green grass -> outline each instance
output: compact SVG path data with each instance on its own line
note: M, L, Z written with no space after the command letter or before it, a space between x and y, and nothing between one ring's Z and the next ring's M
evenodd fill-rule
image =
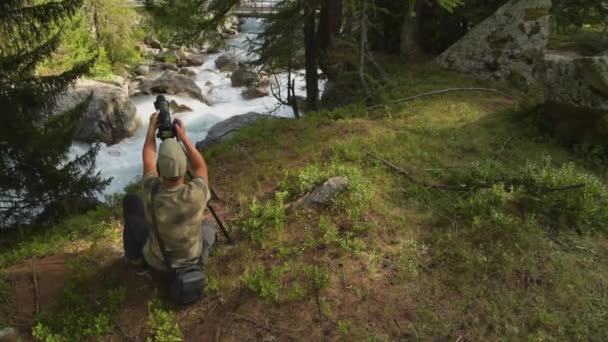
M303 339L384 340L607 340L608 318L608 240L606 236L606 168L593 157L562 145L541 131L530 108L497 96L477 93L448 93L369 112L360 104L308 115L302 120L261 120L239 132L233 140L205 149L212 184L224 198L222 213L236 244L217 244L207 267L207 291L216 298L239 301L239 311L256 321L304 329L292 334ZM0 254L0 265L6 266L29 257L48 254L70 245L70 241L100 237L117 242L116 227L110 235L97 235L119 225L117 213L110 207L71 219L47 233L38 233ZM519 97L523 95L503 84L487 84L421 64L405 68L388 59L387 69L394 79L380 91L379 99L396 99L431 90L460 86L495 87ZM188 339L187 322L202 322L219 314L210 299L180 318L158 304L149 306L147 322L150 339ZM285 210L285 205L335 175L349 178L349 188L322 211ZM230 333L235 340L256 336L257 327L249 322L235 321ZM368 154L377 154L404 169L411 177L396 172ZM565 191L543 192L548 189L582 183L586 186ZM432 184L458 185L459 191L428 187ZM71 266L76 274L84 268L77 261Z

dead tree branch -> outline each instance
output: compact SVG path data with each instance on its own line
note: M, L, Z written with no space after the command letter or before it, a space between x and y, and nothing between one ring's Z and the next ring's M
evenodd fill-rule
M494 89L486 88L449 88L444 90L433 91L408 97L391 101L390 104L396 104L410 101L425 97L453 92L488 92L500 95L508 99L516 101L517 99L507 94ZM381 108L385 105L380 104L369 107L367 109L376 109Z

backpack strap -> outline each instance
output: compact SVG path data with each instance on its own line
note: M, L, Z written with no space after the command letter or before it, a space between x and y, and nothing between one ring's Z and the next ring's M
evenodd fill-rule
M170 259L165 248L164 242L161 237L158 229L156 213L155 204L155 200L156 196L160 191L161 182L154 184L151 193L151 207L152 215L153 231L158 242L163 259L165 266L169 272L173 271L172 265L171 267Z

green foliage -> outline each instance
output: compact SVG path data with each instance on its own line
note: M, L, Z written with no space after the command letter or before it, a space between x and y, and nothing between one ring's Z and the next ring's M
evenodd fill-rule
M264 204L260 204L255 197L250 206L250 212L249 217L244 221L243 229L254 242L261 243L265 240L271 230L277 231L282 229L285 219L284 201L287 196L287 192L277 192L274 199Z
M262 298L277 301L279 298L280 292L283 287L283 283L282 279L287 270L283 267L277 266L272 267L269 272L266 271L263 265L257 265L256 267L250 270L245 274L244 281L247 287L256 293Z
M147 339L148 342L178 342L183 341L183 336L179 326L176 320L176 316L174 312L163 309L160 300L154 299L148 303L148 319L147 326L149 330L149 335Z
M314 288L318 290L324 289L328 287L330 283L331 278L330 269L326 266L312 265L308 267L307 272L311 277L313 281Z
M125 287L119 287L108 289L100 304L96 304L94 299L84 288L79 287L72 283L68 283L64 289L63 293L61 307L64 309L60 312L48 313L43 313L37 318L31 334L38 340L51 342L68 341L79 341L92 338L101 338L112 331L113 327L112 318L116 313L126 298L127 293Z
M89 236L93 239L98 239L108 232L113 214L112 208L103 206L95 210L81 215L69 218L55 225L49 229L43 229L35 231L28 231L22 235L19 231L8 234L3 237L3 242L10 244L14 247L4 250L0 254L0 267L5 267L30 257L40 257L55 252L68 242L87 236Z
M119 72L123 70L127 67L132 67L141 60L141 56L135 48L138 40L143 38L143 34L139 29L138 25L140 20L138 15L124 0L87 0L86 8L88 16L92 20L89 26L95 30L96 37L101 48L106 52L108 60L112 63L114 71Z
M522 167L510 168L496 161L488 161L475 165L468 174L455 178L459 184L468 184L477 189L469 193L460 201L456 203L454 208L469 223L482 229L526 230L537 224L549 230L574 229L580 232L608 232L608 191L602 181L577 167L574 163L568 163L558 168L552 165L551 159L547 157L542 163L528 163Z
M231 8L238 3L238 0L162 0L151 6L149 6L149 10L153 18L152 22L157 34L161 40L182 45L199 44L211 39L215 39L219 36L218 29L224 22L226 16Z
M35 215L47 208L46 219L56 219L72 212L66 205L81 197L94 197L108 184L93 167L98 147L94 147L77 158L70 160L69 152L85 103L65 113L49 116L56 100L75 79L85 74L94 62L89 59L58 75L41 78L35 75L35 68L58 47L61 37L59 33L66 20L77 12L83 2L65 0L59 6L54 2L39 2L24 4L12 1L3 5L0 14L0 72L3 76L0 86L0 107L9 117L0 127L0 228L29 224Z

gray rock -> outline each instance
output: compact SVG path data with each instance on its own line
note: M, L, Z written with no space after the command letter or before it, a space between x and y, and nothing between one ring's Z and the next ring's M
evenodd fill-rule
M574 54L546 54L545 59L543 79L545 99L545 110L557 127L559 134L578 139L587 140L600 139L608 134L608 56L585 57Z
M96 81L86 80L80 80L63 96L57 102L56 112L63 112L75 107L91 95L91 99L82 116L79 128L76 134L76 140L88 143L102 142L110 145L115 144L126 138L133 136L142 123L136 114L136 108L129 98L128 84L122 87Z
M137 76L133 78L133 80L141 83L142 82L146 81L146 77L144 76Z
M550 10L552 6L551 0L511 0L500 8L491 16L471 30L468 34L438 57L435 61L445 68L473 74L483 79L507 80L519 85L533 85L538 78L542 63L543 52L548 42L550 27Z
M144 82L140 88L141 93L146 95L155 94L169 94L173 95L180 94L185 94L211 106L211 102L203 95L201 90L195 82L189 77L173 71L166 71L158 78L151 81Z
M232 73L231 78L231 83L233 87L240 87L247 86L249 87L255 85L259 80L258 74L245 66L240 66Z
M261 118L275 119L276 117L252 112L245 114L231 117L212 126L204 140L196 143L196 147L200 150L206 146L226 140L232 137L240 129L247 126Z
M247 89L243 90L241 94L246 100L250 100L262 97L269 96L269 92L266 88L258 87L248 87Z
M215 61L215 63L216 67L222 71L232 71L236 70L239 66L239 61L237 57L233 55L223 54L218 57Z
M159 53L155 58L157 61L164 62L173 63L177 63L180 61L180 57L178 53L175 51L170 50L166 50Z
M200 66L204 64L205 60L205 56L200 54L186 54L185 58L184 58L187 62L189 67L190 66Z
M290 207L294 209L302 208L309 209L321 209L329 205L335 197L347 189L349 184L348 178L342 177L335 177L329 179L323 184L315 189L311 192L303 196L291 204Z
M149 37L146 37L144 40L144 44L145 44L152 48L157 49L162 49L162 47L161 43L157 40L153 38Z
M193 76L197 75L197 71L191 68L186 67L184 68L179 69L179 73L188 76Z
M19 340L19 333L17 329L12 327L7 327L0 329L0 341L4 341L8 342L17 341Z
M169 104L171 111L175 114L187 112L192 112L192 110L191 108L187 106L182 104L178 104L175 100L171 100Z
M178 65L174 63L164 62L165 63L160 63L156 65L158 69L165 70L178 71L179 69Z
M144 76L150 73L150 69L149 65L143 64L139 64L141 65L138 65L135 71L136 74L140 76Z

